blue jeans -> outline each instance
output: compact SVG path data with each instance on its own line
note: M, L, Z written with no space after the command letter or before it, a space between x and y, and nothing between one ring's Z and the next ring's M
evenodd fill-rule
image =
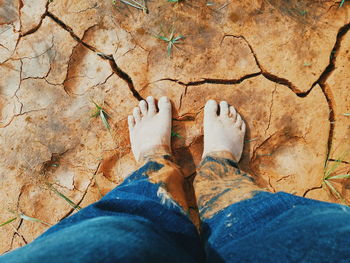
M183 262L350 262L350 209L345 206L307 199L281 192L274 194L256 190L253 179L247 174L242 173L232 159L218 156L207 156L200 165L198 174L199 188L207 187L201 193L197 193L201 222L200 232L192 222L189 216L191 207L186 204L183 187L183 177L180 170L167 155L149 156L143 166L128 177L124 182L98 201L53 226L31 243L6 254L0 257L0 263L26 262ZM237 202L237 195L242 197Z

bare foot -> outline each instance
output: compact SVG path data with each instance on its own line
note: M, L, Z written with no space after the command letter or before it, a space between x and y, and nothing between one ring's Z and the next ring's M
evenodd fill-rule
M240 160L243 148L244 138L246 127L244 122L241 117L231 105L230 108L228 104L225 100L220 102L220 113L221 114L217 115L218 105L215 100L209 100L206 104L204 110L204 146L203 157L212 152L221 151L228 151L232 153L238 163L239 159Z
M139 102L139 107L135 107L133 111L133 115L128 116L129 133L130 137L132 151L136 160L139 161L143 154L161 147L168 150L170 154L171 126L171 104L168 97L160 97L158 104L158 111L153 97L150 96L146 98L147 102L143 100Z

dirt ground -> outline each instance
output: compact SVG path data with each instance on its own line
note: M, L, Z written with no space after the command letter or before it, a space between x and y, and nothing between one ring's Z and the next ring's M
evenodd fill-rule
M282 191L329 202L350 203L350 180L346 178L325 179L325 174L329 177L350 173L350 128L350 2L346 0L340 8L340 1L312 0L194 1L184 0L174 4L165 0L146 1L148 12L124 4L119 1L75 0L0 0L0 219L0 223L18 217L12 222L0 227L0 253L6 252L30 242L47 228L76 211L64 196L82 208L96 201L121 182L136 166L130 151L126 118L138 101L150 95L157 97L168 95L173 103L174 151L189 180L193 179L201 155L203 138L202 133L203 106L207 99L226 100L237 108L247 123L248 129L241 167L255 176L261 186L273 192ZM109 114L110 133L99 117L90 117L96 110L94 101ZM181 36L170 50L170 57L167 51L168 42L158 36L174 39ZM25 216L35 218L47 223L29 220Z

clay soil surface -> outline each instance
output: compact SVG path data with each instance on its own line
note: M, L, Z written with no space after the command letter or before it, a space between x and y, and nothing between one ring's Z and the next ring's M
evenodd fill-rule
M332 176L350 173L350 2L346 1L340 8L340 1L312 0L193 1L187 0L171 3L164 0L146 1L148 13L117 1L77 0L0 0L0 223L16 217L14 221L0 228L0 253L6 252L30 242L49 227L76 211L63 196L83 208L96 201L120 183L136 166L130 150L126 118L138 101L150 95L157 97L168 95L173 102L174 152L190 181L195 176L195 166L199 162L203 145L202 124L204 102L210 98L227 101L236 107L246 121L248 129L241 167L255 176L261 186L273 192L282 191L329 202L350 203L350 182L348 178L325 179L326 170ZM96 110L93 100L109 114L110 133L99 117L90 117ZM166 41L158 36L174 39L179 38L168 54ZM45 223L24 220L23 215L38 219Z

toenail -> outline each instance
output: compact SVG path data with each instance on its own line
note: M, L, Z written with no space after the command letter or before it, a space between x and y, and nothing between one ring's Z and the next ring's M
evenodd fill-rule
M208 100L207 103L210 104L208 103L212 104L216 104L216 101L211 99L212 100Z

